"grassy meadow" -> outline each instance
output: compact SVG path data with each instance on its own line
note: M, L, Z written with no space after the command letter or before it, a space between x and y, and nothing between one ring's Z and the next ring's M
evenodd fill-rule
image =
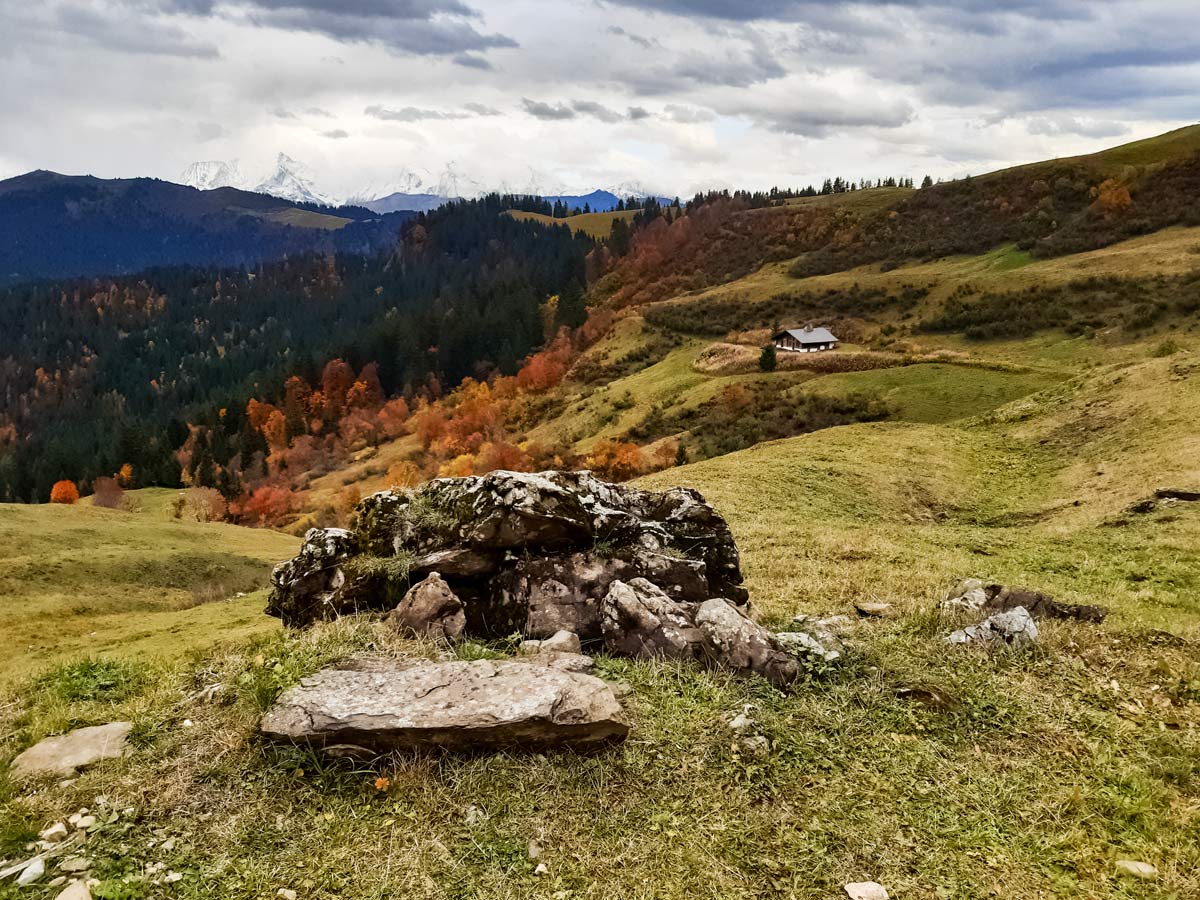
M136 753L60 787L27 794L11 783L0 787L0 858L12 855L35 830L100 796L127 814L96 831L87 848L103 897L271 897L281 887L319 898L834 898L845 881L877 879L899 898L1195 897L1200 888L1200 605L1196 599L1200 507L1186 503L1136 515L1127 508L1159 485L1196 486L1197 357L1181 354L1081 375L978 416L947 423L889 422L846 427L768 444L643 479L650 488L682 483L700 488L731 520L760 617L781 626L795 613L848 614L858 598L889 601L899 615L852 624L853 651L844 669L816 672L792 694L679 665L600 658L601 672L629 684L633 735L625 745L594 754L398 755L367 766L263 744L254 733L257 717L279 690L321 665L354 652L428 654L433 647L398 640L373 621L350 619L295 635L240 620L244 607L217 600L196 608L211 613L210 634L189 626L174 633L174 659L89 647L0 704L4 755L64 728L126 717L135 723ZM94 509L8 509L7 527L40 534L36 556L58 551L77 596L117 571L126 597L154 595L165 541L186 559L205 551L248 559L287 553L294 539ZM1104 603L1113 611L1103 626L1049 622L1033 651L989 653L944 645L940 637L956 623L936 614L936 602L955 581L974 575L1047 589L1065 600ZM5 621L5 637L60 625L68 600ZM740 742L726 722L746 709L770 747L764 754ZM1120 857L1156 864L1158 882L1132 881L1114 869ZM184 877L168 889L146 875L160 864ZM101 608L68 617L109 628ZM467 644L457 650L468 658L508 649ZM197 697L213 683L224 686L211 703ZM36 885L20 897L54 896Z
M0 504L0 636L7 649L0 659L0 683L17 680L63 659L82 656L177 656L224 639L245 636L271 628L271 621L260 615L271 564L294 555L296 539L270 531L171 519L166 501L174 491L138 491L127 494L139 509L135 512L78 506Z
M260 613L270 563L294 554L299 540L272 532L173 519L173 492L137 492L136 510L0 506L0 636L9 648L0 667L0 763L48 734L124 718L134 723L135 752L63 784L28 790L0 776L0 860L17 858L38 830L83 806L125 811L96 829L86 845L97 898L271 898L285 888L304 898L626 900L833 900L848 881L878 880L902 900L1200 898L1200 503L1161 504L1147 513L1131 510L1161 487L1200 490L1200 364L1192 320L1167 320L1136 336L1041 331L1029 338L976 342L951 334L906 336L908 364L860 371L705 372L700 362L713 337L666 333L630 314L576 366L551 414L525 437L568 440L579 448L639 426L655 409L669 415L721 400L731 388L772 392L784 402L868 394L888 404L888 418L813 432L646 476L643 487L695 486L730 520L758 617L781 628L797 613L851 617L846 665L814 671L791 693L678 664L598 658L600 673L629 685L630 740L595 754L394 755L366 765L262 743L255 723L279 692L327 663L357 653L432 655L434 646L404 641L365 617L289 634ZM965 282L1004 286L1071 280L1082 271L1186 272L1196 267L1200 232L1175 229L1077 257L1034 263L1012 248L884 272L874 268L805 280L801 288L928 283L915 319ZM1047 590L1063 601L1105 604L1112 612L1102 625L1045 621L1037 647L1016 653L947 646L942 636L961 623L936 606L957 581L971 576ZM381 488L388 465L416 448L408 437L313 481L314 493ZM744 300L749 334L756 305L798 285L784 263L678 302ZM1118 873L1119 858L1156 865L1157 881L1138 881ZM767 749L740 740L727 723L746 711ZM55 898L45 881L21 890L0 881L0 897ZM856 619L858 600L890 602L891 618ZM512 644L457 646L463 658L511 653ZM886 310L878 325L906 320Z

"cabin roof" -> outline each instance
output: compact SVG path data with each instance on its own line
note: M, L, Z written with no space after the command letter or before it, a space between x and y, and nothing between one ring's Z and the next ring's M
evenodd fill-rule
M777 340L785 336L790 336L802 343L827 343L840 341L829 330L823 327L812 329L788 329L777 334L773 339Z

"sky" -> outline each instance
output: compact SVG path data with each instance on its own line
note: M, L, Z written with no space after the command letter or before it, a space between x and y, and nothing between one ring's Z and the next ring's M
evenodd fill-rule
M1200 38L1195 0L900 0L891 3L814 0L148 0L0 0L0 179L38 168L106 177L154 176L175 181L193 160L236 160L250 181L268 174L279 151L306 163L324 192L341 198L396 189L493 188L550 193L622 186L682 197L706 189L801 186L830 177L956 177L1029 161L1090 151L1159 133L1200 120Z

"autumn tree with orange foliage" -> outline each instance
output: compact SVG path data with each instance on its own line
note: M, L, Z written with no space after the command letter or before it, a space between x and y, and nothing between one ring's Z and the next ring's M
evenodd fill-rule
M568 333L563 329L549 347L530 356L517 374L517 382L522 389L536 393L547 391L561 383L570 365L573 353Z
M499 470L514 471L531 471L531 460L528 454L517 445L503 440L498 440L486 443L482 446L475 460L474 468L475 474L484 474L488 472Z
M1128 187L1111 178L1106 180L1093 190L1096 199L1092 208L1109 216L1115 216L1123 213L1131 207L1132 199Z
M61 480L53 484L50 495L50 503L71 505L76 503L79 499L80 495L77 487L73 481L67 480Z
M268 484L259 487L243 498L237 506L239 516L244 523L269 526L281 524L282 520L292 511L294 499L292 492L285 487Z
M604 479L614 481L627 481L645 472L647 468L644 456L639 446L633 443L610 440L600 440L585 458L585 467L591 470Z

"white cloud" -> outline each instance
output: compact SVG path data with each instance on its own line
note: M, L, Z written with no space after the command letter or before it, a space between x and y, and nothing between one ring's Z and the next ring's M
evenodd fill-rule
M449 167L482 185L582 190L636 180L669 195L714 186L801 185L827 176L950 175L1091 150L1200 119L1200 41L1191 0L1019 0L1003 5L986 0L899 0L882 6L865 0L752 0L738 5L714 0L254 0L0 0L0 120L5 123L3 174L41 167L109 176L147 175L172 178L192 159L240 158L248 171L266 166L279 149L308 162L329 192L348 192L406 170L428 172L435 183Z

